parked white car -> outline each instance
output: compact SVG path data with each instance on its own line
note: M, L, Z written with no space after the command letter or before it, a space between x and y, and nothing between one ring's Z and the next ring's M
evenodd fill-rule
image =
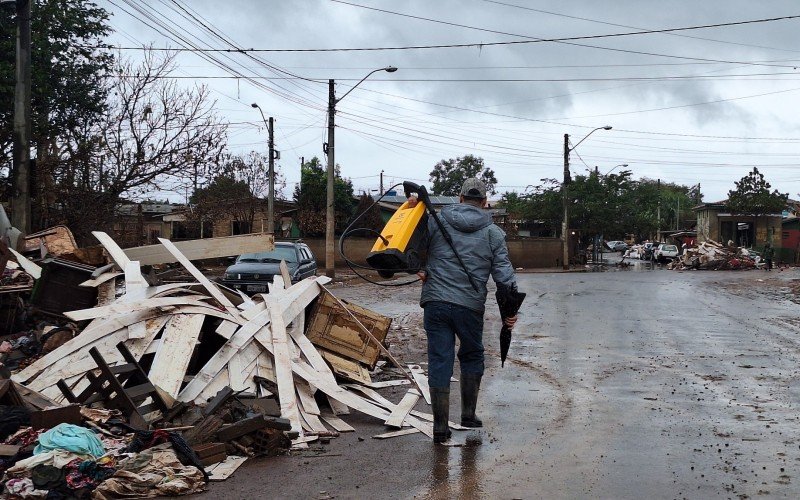
M664 244L660 244L654 252L653 257L656 260L660 262L664 262L668 260L672 260L678 257L679 253L678 247L676 245Z

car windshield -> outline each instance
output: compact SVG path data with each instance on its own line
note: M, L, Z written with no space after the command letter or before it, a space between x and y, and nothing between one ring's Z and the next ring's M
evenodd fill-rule
M663 248L664 251L668 251L672 252L673 251L677 251L677 246L673 245L665 245Z
M267 252L250 253L239 256L236 261L238 263L278 263L283 260L289 263L293 263L297 262L297 255L294 247L276 247L273 251Z

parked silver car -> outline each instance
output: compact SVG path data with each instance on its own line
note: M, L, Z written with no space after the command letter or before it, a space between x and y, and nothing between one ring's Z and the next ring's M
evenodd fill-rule
M654 259L660 262L665 262L669 260L672 260L678 257L679 253L678 247L676 245L666 244L660 244L653 254Z

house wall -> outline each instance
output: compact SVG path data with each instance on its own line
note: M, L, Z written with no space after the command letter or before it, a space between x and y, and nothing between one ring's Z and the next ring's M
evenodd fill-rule
M782 247L781 228L782 217L778 216L762 216L757 218L750 216L720 215L719 210L706 209L697 211L697 239L698 243L711 240L724 244L722 233L722 222L741 223L747 223L752 225L754 229L754 247L763 247L766 242L770 241L774 248L778 249Z
M510 259L514 267L531 268L544 268L560 266L562 251L561 239L556 238L527 238L507 241ZM366 265L365 259L375 242L375 238L359 238L353 237L347 239L344 251L347 256L357 264ZM303 242L310 247L320 268L324 268L325 256L325 238L304 238ZM346 267L346 264L339 254L338 247L339 242L337 238L336 243L335 262L336 268Z
M781 235L781 247L776 253L779 262L794 264L800 263L800 222L796 220L789 223L783 224Z
M697 212L697 225L696 229L698 242L702 242L710 240L719 242L720 238L720 228L719 219L716 211L708 210L701 210Z

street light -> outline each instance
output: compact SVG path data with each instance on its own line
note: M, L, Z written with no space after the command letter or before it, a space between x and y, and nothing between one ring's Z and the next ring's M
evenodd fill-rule
M397 68L392 66L372 70L339 98L335 97L335 79L329 79L328 122L328 142L322 146L327 155L327 191L325 255L325 263L326 275L331 278L335 278L335 244L334 240L335 222L335 214L334 207L335 203L334 190L335 166L335 113L337 104L370 76L376 72L385 71L389 73L397 72Z
M275 157L274 150L273 117L270 117L268 122L264 115L263 111L257 103L252 103L250 107L258 109L267 128L268 132L268 161L269 169L268 174L269 178L268 211L267 232L274 235L274 161Z
M607 172L603 175L605 176L609 175L611 172L612 171L618 167L621 167L626 168L630 165L626 164L618 164L612 168Z
M569 269L569 239L568 234L569 216L568 185L571 181L571 177L569 167L569 153L576 148L591 135L596 131L601 129L606 130L610 130L613 128L609 125L598 127L592 130L572 147L569 147L569 134L564 134L564 180L562 186L563 219L561 235L562 241L562 267L565 271Z

